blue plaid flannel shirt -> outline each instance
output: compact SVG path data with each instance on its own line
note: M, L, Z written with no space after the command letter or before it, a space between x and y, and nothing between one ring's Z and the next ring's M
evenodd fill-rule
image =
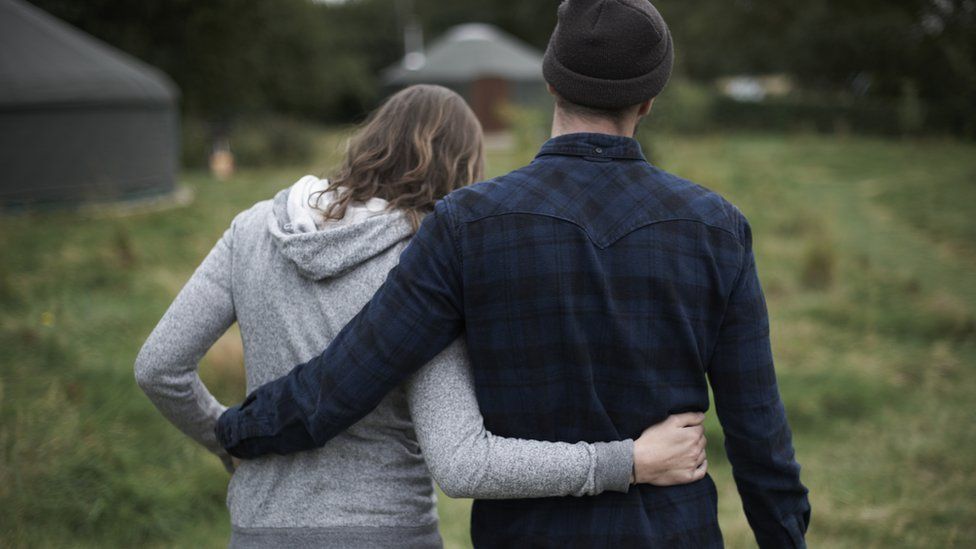
M461 334L465 334L486 427L498 435L553 441L605 441L639 437L643 429L675 413L709 409L709 382L745 513L761 547L803 547L810 509L773 369L766 308L753 257L750 228L742 214L717 194L649 165L634 139L598 134L571 134L550 139L530 165L506 175L456 191L436 205L379 291L319 357L297 367L288 375L261 387L219 418L218 439L233 455L246 458L271 453L285 454L321 446L373 409L383 397ZM707 477L699 482L673 487L635 486L628 492L595 496L474 502L471 537L477 547L721 547L715 484Z

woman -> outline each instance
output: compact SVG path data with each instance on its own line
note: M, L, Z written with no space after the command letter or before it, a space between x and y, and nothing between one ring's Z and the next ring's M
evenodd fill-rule
M211 396L197 375L198 361L235 320L240 324L249 391L288 372L284 365L301 363L318 354L371 297L434 202L452 190L483 177L482 133L478 121L459 95L437 86L414 86L391 97L352 138L344 163L332 182L309 176L239 215L184 288L146 342L136 362L136 379L162 413L184 432L221 457L232 474L228 497L235 547L301 546L440 547L431 473L449 496L495 498L591 495L607 490L627 491L634 462L636 480L664 484L691 481L705 475L701 414L677 416L646 431L637 441L552 443L496 437L484 429L462 340L445 350L403 387L393 392L369 415L317 451L246 461L236 469L215 440L213 428L224 408Z

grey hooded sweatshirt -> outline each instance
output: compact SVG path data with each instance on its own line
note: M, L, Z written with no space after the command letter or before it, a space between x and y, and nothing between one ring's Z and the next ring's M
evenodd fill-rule
M235 321L239 324L243 343L248 392L318 355L378 289L413 233L403 213L386 210L383 201L354 205L342 221L312 220L306 205L312 193L327 183L310 176L238 215L171 305L142 348L134 366L138 383L167 420L222 459L232 473L227 500L232 523L231 547L441 547L431 474L446 494L453 497L506 498L595 495L605 490L628 491L634 441L570 444L508 439L485 431L462 338L446 349L404 386L392 392L370 414L318 450L284 456L269 456L243 463L234 471L228 455L217 443L212 429L225 407L216 401L197 375L198 364L208 349Z

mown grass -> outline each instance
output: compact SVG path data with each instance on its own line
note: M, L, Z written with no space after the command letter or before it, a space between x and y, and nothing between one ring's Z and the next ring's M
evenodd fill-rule
M942 141L895 141L779 135L733 135L701 137L650 137L654 160L661 166L722 192L741 208L752 221L759 266L769 302L779 377L814 510L809 540L812 547L968 547L976 544L976 409L971 402L976 379L976 146ZM322 154L312 166L245 171L224 184L195 171L183 177L198 197L189 207L120 218L53 212L0 219L0 546L222 546L229 532L223 501L227 478L217 461L182 437L157 414L132 381L131 366L140 345L179 288L237 212L308 172L323 173L335 162L338 139L330 132L321 139ZM719 487L722 524L728 547L753 546L721 445L721 432L713 416L709 421L711 471ZM222 401L237 402L243 394L238 334L232 330L203 361L202 376ZM468 502L441 498L442 531L449 546L468 547ZM527 161L532 154L521 146L517 152L492 152L490 170L497 174Z

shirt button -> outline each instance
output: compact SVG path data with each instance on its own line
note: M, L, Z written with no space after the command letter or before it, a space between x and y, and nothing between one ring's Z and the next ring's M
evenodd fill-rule
M597 154L603 154L603 149L598 147L594 149L594 152Z

